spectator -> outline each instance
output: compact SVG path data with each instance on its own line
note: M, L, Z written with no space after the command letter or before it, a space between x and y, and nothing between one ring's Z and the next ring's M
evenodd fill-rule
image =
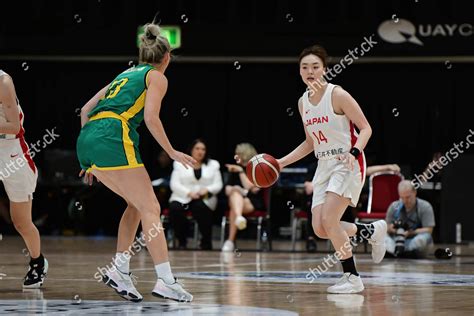
M202 139L196 139L190 146L189 153L197 162L195 169L186 168L178 162L174 162L170 183L170 187L172 192L170 199L170 219L171 223L179 242L179 248L184 249L186 246L187 229L188 225L186 215L187 210L192 210L192 215L197 221L202 238L200 248L204 250L212 250L212 212L217 208L217 199L216 195L220 192L223 186L222 178L220 170L220 164L215 160L209 159L206 144Z
M385 241L388 254L403 257L423 257L432 243L432 234L435 222L433 209L429 202L416 197L417 193L410 181L404 180L399 183L398 189L400 200L394 202L389 206L386 218L388 225L388 234Z
M222 252L234 251L237 229L241 230L246 229L247 221L243 215L253 212L255 210L266 210L263 195L263 191L254 185L247 177L244 169L248 161L257 154L256 150L253 145L246 143L241 143L236 146L235 153L235 157L238 164L227 164L226 166L230 174L229 180L225 188L225 192L229 202L230 212L230 225L229 236L222 248Z

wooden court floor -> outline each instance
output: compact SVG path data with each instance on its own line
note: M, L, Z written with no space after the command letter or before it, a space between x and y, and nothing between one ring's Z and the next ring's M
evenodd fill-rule
M50 263L48 277L42 290L22 291L21 282L26 270L27 254L21 238L4 235L0 245L0 314L19 315L29 314L76 315L90 314L129 315L145 314L166 315L375 315L474 315L474 246L465 245L451 247L455 255L449 260L438 260L433 257L424 260L388 259L377 265L371 263L370 254L356 253L357 265L367 290L358 295L327 295L326 288L334 283L340 275L338 265L319 275L314 268L322 268L327 253L321 252L314 254L299 252L293 253L280 251L260 252L239 250L223 255L218 251L170 251L170 258L174 272L194 296L193 303L179 303L152 297L151 292L155 282L155 274L150 256L145 249L134 256L131 265L132 272L138 277L137 289L144 295L144 301L138 304L125 301L94 277L99 266L106 267L115 251L115 239L59 238L43 238L43 251ZM289 249L288 242L276 243L276 249ZM241 247L253 247L254 242L240 242Z

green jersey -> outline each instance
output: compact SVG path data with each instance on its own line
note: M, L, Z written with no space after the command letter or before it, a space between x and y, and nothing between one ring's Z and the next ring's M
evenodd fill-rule
M137 66L130 68L119 74L109 86L104 97L99 101L97 105L88 115L89 118L100 112L109 111L116 113L125 119L129 124L131 128L135 129L142 123L144 116L144 106L147 88L147 74L155 68L149 64L141 64Z

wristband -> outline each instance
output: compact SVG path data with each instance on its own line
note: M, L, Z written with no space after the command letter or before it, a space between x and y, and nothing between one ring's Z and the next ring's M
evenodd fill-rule
M352 147L349 152L351 154L357 159L359 157L360 153L361 153L359 149L355 147Z

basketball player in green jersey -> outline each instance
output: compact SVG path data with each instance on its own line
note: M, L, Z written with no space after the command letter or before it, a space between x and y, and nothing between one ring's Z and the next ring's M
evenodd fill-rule
M160 219L160 205L154 193L149 176L143 165L138 148L139 136L136 130L143 120L153 136L170 157L188 167L192 167L195 162L193 158L174 149L168 140L159 116L162 100L167 90L167 80L164 73L170 61L170 46L166 38L161 36L159 26L152 23L145 25L144 32L140 39L139 58L140 64L123 72L85 104L81 110L81 121L82 129L77 141L77 154L82 169L80 176L84 175L84 180L92 185L93 175L127 202L127 207L121 219L118 232L117 251L113 261L114 267L103 274L103 281L125 299L139 303L143 298L133 284L129 269L130 256L128 251L131 247L140 221L141 221L146 245L153 259L158 280L151 294L157 296L182 301L192 301L193 296L183 289L172 274L168 257L168 251L164 233Z

